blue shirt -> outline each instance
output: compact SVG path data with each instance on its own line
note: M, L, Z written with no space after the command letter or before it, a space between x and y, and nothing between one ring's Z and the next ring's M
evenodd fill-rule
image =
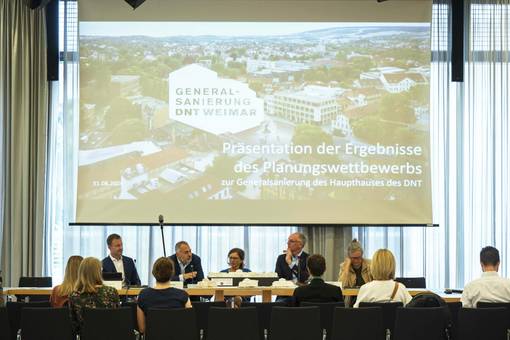
M163 308L167 309L176 308L184 308L186 303L189 298L188 294L183 290L171 287L164 289L145 288L141 291L138 297L138 305L143 311L146 315L149 308Z

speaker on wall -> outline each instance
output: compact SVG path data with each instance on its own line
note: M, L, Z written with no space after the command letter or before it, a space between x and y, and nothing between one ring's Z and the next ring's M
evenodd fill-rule
M47 48L47 81L57 81L59 78L59 6L59 0L55 0L48 3L46 7L46 26Z
M464 78L464 0L452 0L451 4L452 6L452 28L451 37L452 41L451 48L451 80L455 82L463 82Z

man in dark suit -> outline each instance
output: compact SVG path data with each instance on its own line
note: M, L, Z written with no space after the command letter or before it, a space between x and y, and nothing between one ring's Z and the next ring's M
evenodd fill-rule
M174 262L175 266L175 274L172 278L172 281L179 281L184 282L185 285L190 284L196 284L204 279L204 275L201 263L201 259L198 255L192 254L191 249L188 243L184 241L181 241L175 244L175 254L169 257Z
M309 255L303 251L303 249L306 243L306 238L304 234L297 232L290 235L288 238L287 246L288 246L286 253L279 255L277 259L275 272L277 273L279 278L283 278L287 280L291 280L299 284L303 284L307 281L309 274L306 266L306 262Z
M343 297L341 288L337 286L325 283L321 277L324 273L326 269L326 264L325 259L322 255L314 254L309 257L307 261L307 265L311 278L309 285L299 287L295 289L293 295L296 305L298 305L302 302L313 302L317 303L334 302L343 302Z
M107 239L107 244L110 252L109 256L105 257L102 261L102 272L118 272L122 273L123 279L123 284L127 286L132 285L141 285L141 281L137 272L135 264L132 258L122 255L123 249L122 239L120 235L116 234L110 234Z

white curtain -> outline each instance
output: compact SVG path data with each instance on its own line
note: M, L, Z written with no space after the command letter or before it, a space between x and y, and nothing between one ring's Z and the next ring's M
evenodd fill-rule
M500 249L502 260L501 272L505 277L509 275L510 207L509 157L510 149L509 137L510 129L509 117L510 75L510 0L481 0L465 1L465 78L463 83L454 83L450 81L451 70L448 29L451 24L450 0L434 1L433 11L432 38L433 60L431 78L431 131L434 222L440 224L438 228L425 229L375 228L354 228L354 236L358 236L365 245L367 254L371 255L377 248L387 247L395 253L398 261L398 276L426 276L428 286L433 288L460 287L480 275L479 252L483 246L492 245Z

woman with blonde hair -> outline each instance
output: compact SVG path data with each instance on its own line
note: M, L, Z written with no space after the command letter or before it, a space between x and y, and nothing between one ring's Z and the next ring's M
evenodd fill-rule
M50 302L52 307L62 307L66 305L68 301L69 295L74 291L74 287L77 281L78 277L78 269L83 259L82 256L75 255L70 257L67 262L65 272L64 279L61 285L58 285L53 288L52 293L50 297Z
M354 307L357 308L361 302L401 302L405 305L411 301L412 297L407 291L405 286L398 282L394 281L395 276L396 264L394 256L390 250L386 249L379 249L373 255L370 268L373 281L361 286Z
M75 326L75 331L79 332L83 322L82 310L85 308L118 308L120 305L120 300L117 289L103 285L101 270L101 263L97 258L91 257L86 257L81 263L78 270L78 279L75 285L73 293L69 297L69 306L71 310L72 319Z

